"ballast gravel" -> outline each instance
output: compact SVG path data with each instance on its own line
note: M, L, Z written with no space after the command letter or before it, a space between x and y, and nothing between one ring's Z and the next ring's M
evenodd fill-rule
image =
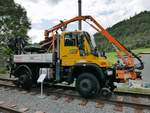
M79 104L83 101L80 99L72 99L72 100L68 102L67 99L67 97L58 97L57 100L55 95L51 95L47 96L44 98L39 98L39 95L41 94L31 93L33 92L29 93L24 91L19 91L18 89L14 89L10 88L0 87L0 100L1 104L8 106L11 105L17 105L12 108L19 110L27 110L23 113L119 113L122 111L115 111L114 109L115 107L116 106L111 103L104 103L103 107L97 108L96 106L96 102L93 102L89 101L86 105L82 106ZM135 108L127 107L128 106L123 106L123 108L122 112L125 113L136 113L136 112ZM147 109L143 110L143 113L150 113L150 110L145 110Z

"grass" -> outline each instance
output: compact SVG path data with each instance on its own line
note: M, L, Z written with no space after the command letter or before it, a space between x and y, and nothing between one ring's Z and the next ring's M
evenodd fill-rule
M113 64L117 61L117 57L116 52L108 52L110 53L106 53L106 55L110 63ZM139 54L143 52L150 52L150 48L140 48L138 49L132 50L132 52L136 53L134 54Z
M145 94L149 94L150 96L150 89L146 88L148 89L144 88L131 88L121 87L123 88L118 88L114 90L117 92L127 92L136 93Z
M144 94L150 95L150 88L138 87L129 87L128 83L120 83L117 85L117 89L116 87L115 92L123 92L134 93L137 94L135 93ZM119 86L119 84L120 84L120 85Z
M0 67L0 74L6 74L7 71L6 68L2 67Z
M134 53L138 54L144 52L150 52L150 48L141 48L133 50Z

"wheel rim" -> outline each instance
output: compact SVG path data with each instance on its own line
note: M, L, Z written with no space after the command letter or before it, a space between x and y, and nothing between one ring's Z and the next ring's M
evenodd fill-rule
M86 92L90 92L92 89L91 81L89 79L85 79L81 81L80 84L80 88L81 90Z
M100 86L98 81L96 77L92 74L88 73L84 73L80 75L78 79L77 77L76 85L77 91L78 89L79 94L85 98L91 98L98 95L100 90Z

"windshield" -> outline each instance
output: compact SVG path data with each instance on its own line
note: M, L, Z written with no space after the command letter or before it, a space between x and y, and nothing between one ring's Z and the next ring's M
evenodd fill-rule
M94 47L92 43L90 35L86 32L84 32L84 34L90 46L91 50L94 50Z

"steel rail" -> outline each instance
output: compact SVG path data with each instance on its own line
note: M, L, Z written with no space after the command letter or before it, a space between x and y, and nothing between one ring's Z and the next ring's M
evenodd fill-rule
M111 98L107 98L99 96L100 97L91 98L93 99L89 99L87 100L93 101L95 102L99 100L102 101L112 103L116 104L114 103L122 104L127 106L140 107L148 109L150 109L150 104L146 104L131 102L118 100L110 97ZM47 94L48 93L49 94L53 94L61 96L67 96L80 99L84 99L78 94L76 94L72 92L73 93L66 93L65 90L71 90L75 92L75 87L71 87L61 86L55 85L54 84L53 89L49 89L49 91L47 88L46 92L48 90ZM126 95L126 92L125 94L121 94L121 96L120 95L119 93L114 93L114 96L116 96L125 97L122 95L134 97L141 97L141 96L140 94L136 95L136 94L133 95L132 93L128 93L128 95ZM62 90L63 91L59 90L58 91L54 89L64 89ZM142 96L147 97L147 95L143 95L142 93Z
M12 108L0 105L0 113L23 113L23 112L13 109Z
M8 79L0 78L0 86L12 87L16 87L17 86L12 83L16 80Z

